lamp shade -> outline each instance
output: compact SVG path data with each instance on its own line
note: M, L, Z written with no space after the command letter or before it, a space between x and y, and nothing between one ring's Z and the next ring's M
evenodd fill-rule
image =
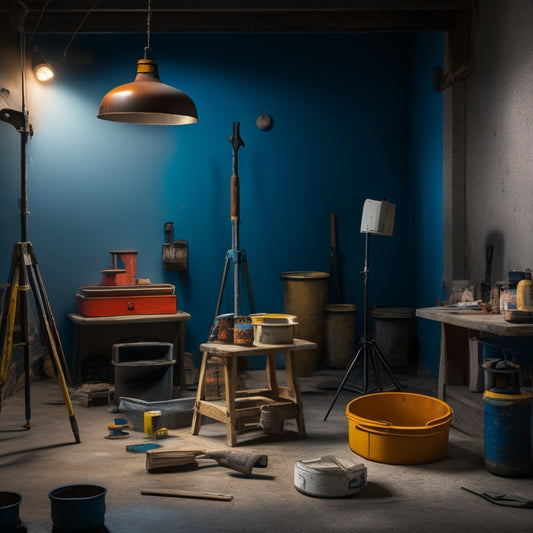
M51 80L54 76L54 71L50 64L41 56L35 47L32 54L32 69L36 78L41 82L45 82Z
M158 125L184 125L198 122L196 106L190 97L181 91L161 82L158 73L157 63L152 59L139 59L137 65L137 73L134 81L117 87L108 92L102 99L97 117L105 120L132 123Z

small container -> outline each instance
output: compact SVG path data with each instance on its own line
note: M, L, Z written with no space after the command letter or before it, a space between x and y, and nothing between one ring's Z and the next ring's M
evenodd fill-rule
M293 343L294 327L297 323L276 324L264 323L259 323L257 324L253 324L253 333L254 345L288 344Z
M367 468L362 464L356 464L352 461L343 461L333 456L324 456L318 459L299 461L295 464L294 477L294 486L298 491L308 495L329 498L344 497L353 495L359 492L365 487L367 479Z
M209 333L208 342L221 343L233 343L234 323L234 317L233 313L227 313L229 314L220 315L216 317Z
M249 316L235 316L234 320L233 343L238 345L251 346L253 345L254 339L253 331L252 320Z
M159 427L159 422L161 415L161 411L157 410L151 410L145 412L143 417L144 425L144 433L148 436L154 437L154 433Z
M256 313L250 315L253 324L267 323L268 324L283 324L296 323L297 317L294 315L277 313Z
M517 294L516 305L518 311L533 312L533 283L531 275L531 271L527 270L525 275L525 279L519 280L517 287Z

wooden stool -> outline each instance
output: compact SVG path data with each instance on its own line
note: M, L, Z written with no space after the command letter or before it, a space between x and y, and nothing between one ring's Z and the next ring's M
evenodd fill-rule
M227 424L227 444L234 447L237 442L237 433L250 425L259 425L262 406L268 406L272 409L279 408L284 419L296 418L299 438L305 438L305 427L298 379L293 372L295 351L317 349L316 343L294 338L293 343L288 344L253 346L243 346L231 344L205 343L200 346L203 355L199 378L199 383L192 421L191 434L198 435L203 415ZM238 357L259 356L267 356L266 370L267 388L258 389L238 390L238 382L237 361ZM209 361L223 364L225 399L213 400L206 399L207 366ZM277 353L285 353L287 386L279 386L277 381L276 358Z

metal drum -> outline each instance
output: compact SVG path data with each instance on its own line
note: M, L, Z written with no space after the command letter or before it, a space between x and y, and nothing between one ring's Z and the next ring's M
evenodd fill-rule
M532 471L531 424L531 411L532 394L524 391L519 394L505 394L489 391L485 391L483 395L484 407L484 461L486 469L493 474L508 477L517 477L528 476Z
M286 272L281 274L280 278L283 282L284 294L284 308L285 312L296 316L299 324L295 325L294 337L317 343L317 350L303 350L295 353L295 373L299 376L310 376L316 368L318 362L322 360L325 346L325 325L327 301L327 285L329 274L323 272L300 271L296 272Z

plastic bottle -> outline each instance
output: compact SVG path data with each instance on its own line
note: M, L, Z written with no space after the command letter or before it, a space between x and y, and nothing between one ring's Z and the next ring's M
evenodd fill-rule
M517 286L517 311L533 312L533 282L530 270L527 270L525 279L520 280Z

